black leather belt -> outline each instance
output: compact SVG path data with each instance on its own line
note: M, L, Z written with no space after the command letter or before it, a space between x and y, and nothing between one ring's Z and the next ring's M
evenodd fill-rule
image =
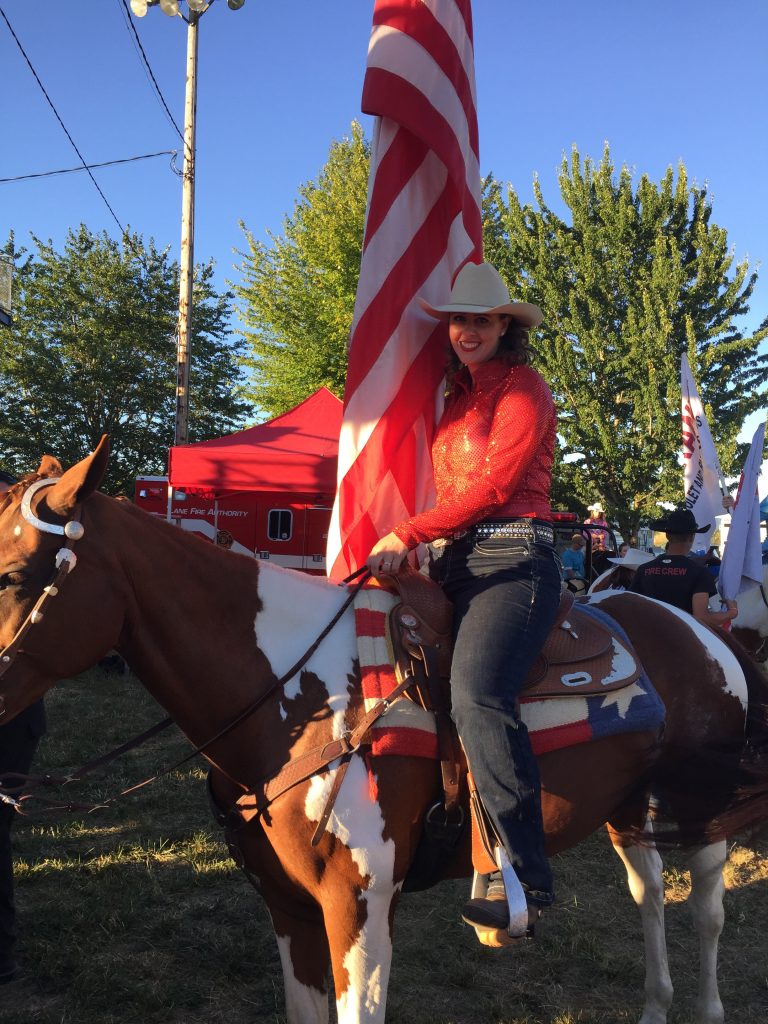
M500 519L498 520L486 520L474 525L469 532L476 541L494 539L503 539L522 540L554 546L555 536L553 527L545 523L515 519Z

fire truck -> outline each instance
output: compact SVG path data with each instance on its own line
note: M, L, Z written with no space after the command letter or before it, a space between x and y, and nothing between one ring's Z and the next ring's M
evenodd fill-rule
M258 491L231 493L218 497L208 497L174 488L169 495L168 478L159 476L139 476L135 486L135 505L150 513L167 518L181 528L213 542L225 540L231 550L273 562L285 567L299 569L316 574L325 574L325 554L331 510L331 496L321 503L303 501L283 492Z
M223 437L169 449L169 476L141 476L136 480L135 502L138 507L176 523L180 527L237 552L315 574L325 574L325 553L335 485L342 403L327 388L321 388L296 407L269 421Z

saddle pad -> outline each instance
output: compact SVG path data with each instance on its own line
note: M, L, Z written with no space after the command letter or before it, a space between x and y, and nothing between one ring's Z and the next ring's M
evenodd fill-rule
M377 585L366 585L357 594L354 604L355 623L364 702L366 712L398 685L393 664L392 646L389 637L389 612L399 600L398 596ZM438 746L434 716L407 698L401 697L395 702L390 710L375 722L371 730L372 742L371 752L375 755L394 754L438 759Z
M660 727L665 717L664 705L645 674L641 672L636 681L622 689L596 695L538 699L521 697L521 717L528 728L534 753L540 754L620 733L652 730ZM366 710L394 689L396 683L388 634L388 614L399 598L378 587L365 587L359 591L355 601L355 618L363 694ZM399 698L388 713L378 720L372 729L372 753L438 758L438 748L433 716L406 698ZM597 608L582 605L584 611L609 627L628 643L626 635L616 622Z

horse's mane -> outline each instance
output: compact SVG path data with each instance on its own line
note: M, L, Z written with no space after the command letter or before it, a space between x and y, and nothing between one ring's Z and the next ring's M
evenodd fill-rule
M337 585L326 578L283 567L267 560L263 561L247 554L230 551L178 526L162 517L147 511L123 496L113 497L97 491L89 500L102 499L121 516L126 516L140 524L142 529L150 530L164 547L172 544L179 550L183 549L198 563L205 561L209 573L234 572L258 575L268 573L277 576L285 575L294 580L304 589L337 590Z
M26 474L15 483L9 486L7 490L0 495L0 512L5 511L3 510L16 500L20 502L24 492L29 485L47 477L49 475L37 472L31 472Z

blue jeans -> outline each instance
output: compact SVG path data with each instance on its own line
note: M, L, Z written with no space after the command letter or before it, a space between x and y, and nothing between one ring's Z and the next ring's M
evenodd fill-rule
M538 767L532 751L527 729L520 719L517 698L528 671L542 647L556 615L561 594L561 576L554 549L548 545L504 538L475 541L471 532L466 537L431 551L430 576L441 584L454 605L455 646L451 672L452 715L464 747L482 800L531 903L548 907L554 899L551 870L545 853Z

